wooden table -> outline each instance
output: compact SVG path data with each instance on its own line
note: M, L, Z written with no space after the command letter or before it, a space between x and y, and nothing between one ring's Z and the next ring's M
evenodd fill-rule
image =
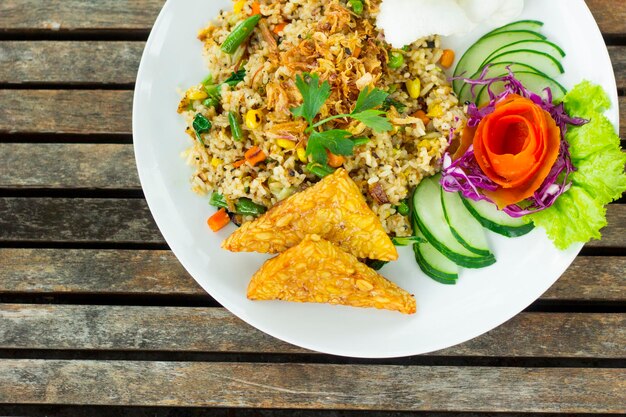
M482 416L491 413L564 413L626 413L626 204L611 204L603 241L588 244L565 275L547 293L513 320L475 340L432 354L392 360L357 360L312 353L273 339L241 322L204 293L178 263L157 229L144 200L136 172L131 138L131 105L136 69L149 31L163 0L0 0L0 415L97 416L135 413L142 416L344 416L461 415ZM621 136L626 135L626 0L588 0L607 41L618 81L622 119ZM217 407L213 411L185 407Z

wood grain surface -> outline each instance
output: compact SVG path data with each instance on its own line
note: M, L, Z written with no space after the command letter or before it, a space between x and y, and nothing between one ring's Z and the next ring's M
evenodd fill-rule
M49 188L94 189L141 190L132 145L128 144L79 144L31 143L0 143L0 188Z
M15 249L5 248L0 250L0 295L21 294L151 295L168 296L174 295L191 296L205 295L204 291L184 269L170 251L59 249ZM579 256L564 274L540 299L548 301L606 302L626 302L626 257L589 257Z
M29 134L37 133L76 134L131 134L132 106L133 91L117 90L0 90L0 102L4 104L0 108L0 134L16 133ZM619 97L620 125L620 137L626 137L626 97ZM178 103L174 101L171 106L174 113ZM72 109L71 111L58 112L59 108ZM185 137L182 131L180 137Z
M70 85L75 84L134 84L139 63L145 42L112 41L8 41L0 43L0 83L13 84L44 83L54 83Z
M141 55L146 42L119 41L115 42L105 41L0 41L0 84L54 83L69 84L129 84L134 82ZM618 89L626 88L626 46L609 46L608 49L612 60Z
M5 360L0 363L0 403L11 403L18 399L25 404L101 404L138 405L232 407L401 410L526 412L595 413L626 412L626 372L619 369L458 367L435 367L287 364L105 361L21 360Z
M6 197L0 199L0 212L5 213L0 219L0 241L49 242L106 242L129 243L165 243L153 220L146 203L144 199L106 199L22 198ZM597 248L626 248L626 205L614 204L607 207L607 217L609 224L603 231L603 240L590 242L587 246ZM207 217L211 211L207 205Z
M112 30L138 30L149 31L163 3L163 0L144 0L126 1L104 0L97 1L65 0L61 2L42 2L35 0L3 0L0 4L0 28L5 31L46 30L58 30L62 31L83 30L95 31ZM602 32L607 36L626 34L626 3L620 0L587 0L586 2L598 23Z
M0 349L27 349L153 351L279 353L303 353L307 351L277 340L251 327L222 308L176 307L158 307L0 304ZM433 356L532 357L554 357L620 359L626 357L626 314L522 313L503 325L478 338L430 355Z

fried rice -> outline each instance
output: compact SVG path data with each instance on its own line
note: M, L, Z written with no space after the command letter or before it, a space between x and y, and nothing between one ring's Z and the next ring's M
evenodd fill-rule
M260 1L261 21L247 41L232 56L219 49L233 28L252 14L252 0L238 0L233 11L224 11L197 36L203 43L209 74L216 85L225 80L237 69L245 70L244 80L233 87L226 84L220 86L221 101L218 106L206 107L202 98L203 83L194 86L184 93L178 110L187 122L192 144L183 156L194 169L191 181L193 190L201 194L216 192L222 194L232 212L237 199L245 198L269 208L294 193L303 190L320 179L306 169L308 160L299 149L304 149L307 143L306 122L290 113L290 109L302 105L302 98L295 84L296 75L306 72L317 74L331 85L331 96L322 107L319 118L351 112L360 91L369 86L388 92L394 104L386 114L395 129L377 134L358 121L350 119L337 119L329 123L330 127L347 130L356 136L369 138L368 143L355 147L353 156L347 156L343 164L389 235L410 236L412 232L409 218L398 212L398 207L422 179L439 171L442 157L451 139L463 128L466 118L445 74L438 64L443 52L437 36L420 39L400 50L393 50L375 24L379 1L363 0L363 13L356 15L345 0L286 0ZM213 128L198 141L191 124L198 112L211 121ZM236 162L244 160L244 152L256 145L268 156L266 160L254 166ZM243 132L243 140L234 140L227 115L232 111L238 116ZM403 54L404 64L395 70L388 65L391 50ZM407 90L406 81L420 80L421 90L417 99L411 98ZM257 110L260 117L254 123L245 124L246 116L250 110ZM284 140L291 141L290 146L284 147ZM238 221L252 220L250 216Z

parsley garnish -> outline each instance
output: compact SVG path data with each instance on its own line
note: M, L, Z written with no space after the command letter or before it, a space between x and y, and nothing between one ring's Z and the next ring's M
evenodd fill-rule
M240 69L236 72L233 72L223 83L223 84L227 84L232 87L236 86L239 82L243 81L245 77L246 73L245 69Z
M392 130L392 125L385 116L385 112L375 108L382 106L389 94L379 89L366 87L359 94L354 108L351 113L332 116L313 124L313 120L319 113L321 108L331 95L330 84L326 81L321 83L317 74L304 73L296 76L296 85L303 98L303 105L291 109L292 114L297 117L302 117L308 122L309 126L305 131L310 134L306 150L306 155L311 155L314 162L320 164L322 168L330 170L327 165L328 159L327 151L337 155L349 156L353 154L355 143L350 132L343 130L337 130L317 131L316 129L332 120L342 118L351 118L359 121L378 133Z

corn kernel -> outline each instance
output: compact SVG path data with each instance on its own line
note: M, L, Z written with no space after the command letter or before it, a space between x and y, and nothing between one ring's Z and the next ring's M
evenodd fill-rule
M294 149L296 145L296 143L290 140L286 139L278 139L276 143L279 146L282 148L290 150L290 149Z
M416 78L416 79L408 81L405 84L407 91L409 95L412 99L416 99L419 98L421 91L421 82L419 78Z
M187 95L190 100L202 100L208 97L208 95L206 92L199 90L191 90Z
M220 158L213 157L211 160L211 164L213 167L217 167L222 164L223 164L223 160L219 159Z
M308 161L306 154L306 151L303 147L299 147L296 152L299 160L303 163L307 163Z
M234 13L238 14L242 12L245 4L245 0L240 0L234 3Z
M427 116L431 118L434 118L443 116L444 112L444 111L441 105L437 104L430 108L428 113Z
M258 110L249 110L246 114L245 118L245 122L246 126L250 129L255 129L259 127L261 123L261 112Z

